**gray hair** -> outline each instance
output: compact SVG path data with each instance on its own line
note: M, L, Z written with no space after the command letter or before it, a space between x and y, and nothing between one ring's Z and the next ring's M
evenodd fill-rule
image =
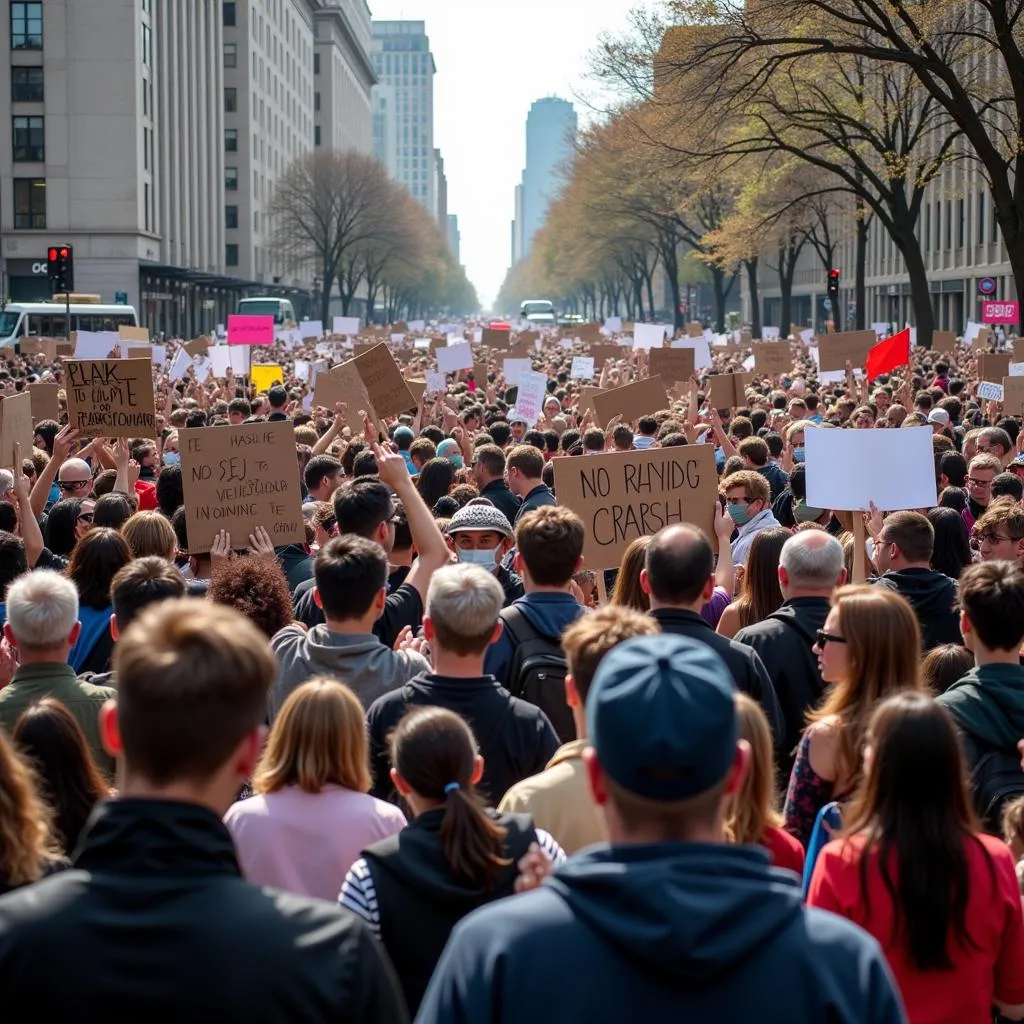
M7 591L6 604L7 619L18 646L30 649L43 649L57 647L68 639L78 619L79 603L76 587L71 581L59 573L48 570L35 570L15 580Z
M504 601L504 592L494 575L480 566L462 563L441 568L434 573L428 588L425 611L442 633L452 636L479 637L493 629L498 620Z
M14 486L14 475L11 471L4 469L0 469L0 494L5 494L13 490Z
M812 529L801 531L793 535L783 545L780 556L780 567L785 569L789 579L789 588L823 589L836 586L845 564L843 547L835 538L821 530Z

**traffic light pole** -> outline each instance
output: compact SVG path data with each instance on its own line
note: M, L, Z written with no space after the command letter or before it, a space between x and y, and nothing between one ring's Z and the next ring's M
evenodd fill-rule
M65 340L70 342L70 290L66 288L65 295Z

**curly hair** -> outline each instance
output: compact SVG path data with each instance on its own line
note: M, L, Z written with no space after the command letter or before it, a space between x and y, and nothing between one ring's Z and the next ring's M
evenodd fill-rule
M232 559L214 570L207 595L214 602L234 608L253 622L269 639L293 620L292 598L285 574L277 561L254 556L247 556Z

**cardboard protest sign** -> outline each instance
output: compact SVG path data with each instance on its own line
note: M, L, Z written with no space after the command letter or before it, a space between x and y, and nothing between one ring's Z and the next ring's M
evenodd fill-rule
M1009 374L1009 367L1012 357L1010 353L986 353L978 353L977 360L977 373L979 381L1000 382Z
M402 371L385 343L381 343L371 350L355 357L353 361L378 418L390 417L411 410L418 403L406 384Z
M1024 376L1007 376L1002 380L1004 414L1010 416L1024 415Z
M0 402L0 467L21 470L21 463L15 459L15 447L20 446L22 458L31 457L34 432L32 410L32 401L29 393L22 392L15 395L2 398Z
M154 347L150 345L134 344L129 345L123 344L121 346L124 358L135 359L145 359L154 363Z
M532 350L536 342L540 337L540 332L535 330L527 330L517 333L516 343L525 349ZM488 336L492 337L493 343L502 346L510 342L510 333L498 330L492 332L489 329L484 331L484 339L485 343Z
M314 387L314 404L333 410L336 403L343 401L346 405L349 416L354 418L361 409L375 417L374 411L365 387L354 364L353 359L326 372L319 372L316 376Z
M987 351L992 346L994 339L991 329L987 327L981 327L972 339L970 347L972 351L979 352Z
M148 328L128 325L120 325L118 330L120 341L131 342L149 343L151 339Z
M209 336L202 335L190 342L185 343L183 347L190 356L198 356L205 355L211 346L211 342Z
M694 339L704 337L704 328L702 323L693 321L687 324L686 327L687 337Z
M871 501L882 511L930 508L936 504L937 498L931 426L922 426L893 430L807 430L805 434L807 503L813 507L848 511L867 510ZM889 467L890 471L881 471L882 467Z
M184 500L190 553L208 552L215 537L223 529L230 533L233 547L248 547L248 536L258 527L264 527L277 547L306 542L293 426L289 421L208 428L182 429L179 433Z
M847 362L851 363L854 368L863 368L869 350L878 342L874 331L867 330L817 335L821 371L845 371Z
M473 377L477 384L484 386L488 383L488 365L486 361L474 361L472 368Z
M1024 339L1016 339L1013 343L1013 362L1024 362Z
M272 315L259 315L233 314L228 316L227 333L228 345L272 346L274 342L274 319Z
M621 422L627 425L642 416L649 415L666 408L669 404L664 381L660 376L654 375L617 388L607 389L594 396L593 403L598 423L603 427L615 417L621 414Z
M334 316L332 326L332 333L343 335L355 335L359 333L360 327L360 317Z
M933 331L932 346L933 351L947 353L954 352L957 348L957 339L954 331L939 331Z
M716 409L722 410L735 408L746 404L745 388L750 381L750 375L745 373L728 373L726 374L712 374L707 379L707 400L709 405Z
M691 348L656 348L649 351L649 371L651 375L659 375L667 382L671 383L689 380L695 372L695 350Z
M509 343L510 333L509 331L490 328L483 328L480 343L487 347L503 347ZM532 344L532 337L527 344Z
M580 392L578 410L580 415L584 415L587 411L594 412L594 407L593 400L596 395L604 393L608 389L604 389L594 386L584 386Z
M624 355L623 348L615 344L591 344L588 348L588 354L593 358L598 374L608 360L616 360L620 358Z
M406 382L410 392L416 400L417 404L421 401L423 396L427 389L427 380L408 379Z
M518 341L510 347L509 356L512 358L529 360L535 351L533 343L526 343L522 341Z
M784 342L762 342L752 346L755 370L761 373L770 374L783 374L789 372L792 368L793 362L788 343Z
M251 382L257 392L266 391L276 383L284 384L285 376L283 367L278 364L253 364L250 371Z
M582 342L587 343L598 340L602 337L601 326L594 322L587 322L576 325L574 331L574 336L579 338Z
M473 365L473 351L470 343L463 342L434 350L438 371L443 373L454 372L463 369L470 369Z
M48 419L58 421L60 417L59 395L60 387L57 383L40 382L28 385L31 404L31 413L34 424Z
M117 360L69 360L66 365L67 380L66 393L70 426L90 437L156 437L155 402L151 364L146 360L121 359Z
M692 523L713 537L714 509L718 487L713 445L688 445L675 447L552 460L558 504L573 510L582 517L586 526L583 556L586 567L599 570L618 567L627 545L638 537L652 535L663 527L680 523Z
M570 375L570 379L592 380L594 376L595 360L593 356L575 356L572 361Z
M547 376L542 373L530 371L521 371L518 377L517 391L514 414L525 419L530 426L535 425L543 410L543 403L546 396Z

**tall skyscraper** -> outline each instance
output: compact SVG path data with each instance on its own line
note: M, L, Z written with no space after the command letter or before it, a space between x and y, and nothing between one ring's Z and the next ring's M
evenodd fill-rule
M370 11L365 0L319 0L314 13L315 22L314 141L316 145L338 150L354 150L370 154L373 150L371 90L376 81L370 56L372 44Z
M564 169L571 157L578 127L577 115L571 102L555 97L547 97L534 102L528 114L526 126L526 162L521 185L517 188L516 205L516 225L513 230L513 263L529 255L535 234L543 224L549 205L562 183Z
M448 214L447 219L447 238L448 246L456 264L461 262L460 254L461 240L458 217L456 214Z
M439 230L442 236L446 236L447 230L448 208L448 187L443 156L440 149L434 149L434 182L436 198L436 204L435 215Z
M392 177L402 182L435 220L437 216L437 179L433 140L433 77L436 70L423 21L373 21L372 26L373 44L372 61L379 83L374 89L374 151L386 165Z

